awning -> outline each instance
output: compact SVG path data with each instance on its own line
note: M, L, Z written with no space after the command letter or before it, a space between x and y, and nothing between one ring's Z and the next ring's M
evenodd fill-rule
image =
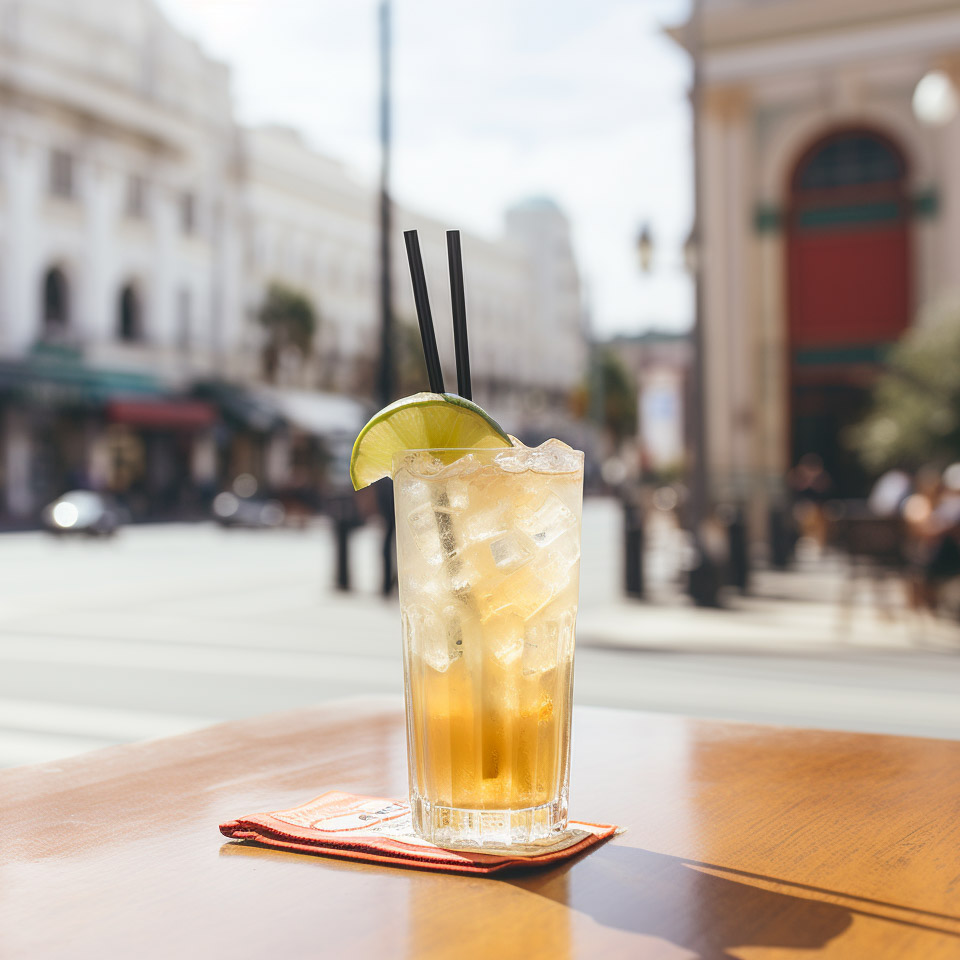
M0 361L0 394L31 404L97 407L116 395L159 396L165 392L164 386L153 376L139 372L88 367L77 350L45 348L23 359Z
M254 390L255 394L273 407L291 426L321 438L332 438L344 435L355 437L368 418L366 408L361 402L343 395L319 392L261 387Z
M141 399L110 400L106 406L107 419L111 422L146 428L179 429L187 430L200 429L211 425L216 420L216 411L209 404L194 400L164 399L151 400Z
M211 380L202 382L196 385L193 392L196 398L206 401L216 407L228 422L258 432L267 433L284 425L284 420L273 401L246 387L224 381Z

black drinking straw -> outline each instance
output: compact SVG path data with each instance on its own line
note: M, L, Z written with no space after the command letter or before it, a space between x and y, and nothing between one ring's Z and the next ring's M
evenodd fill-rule
M460 234L458 230L451 230L446 233L448 256L457 374L458 390L459 395L466 399L472 399L465 303Z
M443 379L428 296L426 281L419 244L417 230L404 231L404 236L424 354L431 391L435 393L444 393Z

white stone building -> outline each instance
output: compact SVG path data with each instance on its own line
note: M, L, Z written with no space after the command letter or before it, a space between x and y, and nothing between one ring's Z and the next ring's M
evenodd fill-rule
M246 410L269 395L260 391L262 333L255 316L269 283L279 281L308 295L321 318L312 356L287 366L281 387L357 394L369 389L377 351L376 190L352 178L341 165L310 150L294 132L275 128L242 130L233 119L229 70L168 24L149 0L0 0L0 516L29 517L68 482L137 490L141 513L177 511L184 476L205 488L239 468L279 475L277 446L268 436L283 418L246 417ZM559 411L584 368L579 289L566 220L543 205L514 212L504 241L463 236L476 397L504 415ZM443 225L397 209L394 218L394 310L407 323L414 317L400 231L419 227L449 385L454 386ZM194 395L205 380L234 385L232 401L221 392ZM262 435L228 450L246 426ZM287 407L306 409L302 394Z
M756 532L762 530L767 508L782 496L786 472L806 452L820 453L835 478L839 495L860 494L866 481L843 441L844 427L859 417L887 350L925 304L960 290L960 115L936 127L921 124L911 104L918 84L930 71L943 71L960 86L960 5L947 0L702 0L699 39L690 23L672 34L700 57L703 86L700 126L707 453L714 498L750 502Z
M247 320L254 317L268 284L277 281L308 294L320 318L314 358L289 374L293 383L370 394L379 332L377 244L377 192L357 180L340 164L311 150L295 130L270 127L242 131L243 204L245 229L244 300ZM582 378L586 359L579 277L572 250L569 223L550 200L534 198L507 211L504 238L494 242L463 231L462 241L474 397L513 424L532 418L546 422ZM453 226L396 205L393 211L392 273L394 310L398 324L414 328L416 319L402 233L409 228L418 230L446 386L453 391L456 383L445 231ZM252 320L246 327L251 351L255 349L257 331ZM562 422L565 410L554 417Z
M170 27L147 0L3 0L0 4L0 82L3 138L0 231L3 253L0 341L6 354L22 353L42 338L82 346L94 356L134 358L140 344L152 346L151 368L158 352L183 351L194 358L225 347L234 339L237 219L236 131L232 120L228 70L204 56L196 45ZM121 316L124 291L129 291L125 319Z

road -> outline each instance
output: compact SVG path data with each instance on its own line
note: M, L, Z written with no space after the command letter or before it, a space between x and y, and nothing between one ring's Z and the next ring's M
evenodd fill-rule
M61 541L37 533L0 536L0 766L52 760L105 745L174 734L219 721L357 695L402 693L397 604L376 597L376 530L362 530L354 537L353 566L356 594L332 593L332 542L323 525L304 531L224 531L209 525L128 528L111 542ZM734 612L706 613L674 606L626 605L618 600L619 567L617 513L608 503L591 503L585 511L582 603L575 685L577 702L766 722L960 738L960 648L915 649L895 640L867 646L835 643L822 626L833 606L790 597Z

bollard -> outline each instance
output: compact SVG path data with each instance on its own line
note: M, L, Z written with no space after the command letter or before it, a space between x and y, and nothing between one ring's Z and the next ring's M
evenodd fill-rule
M334 585L338 591L351 591L349 563L349 542L352 531L361 524L353 494L349 493L331 499L328 510L334 525L335 553L335 572Z
M688 572L687 588L689 596L697 607L708 608L718 608L722 606L720 598L721 576L721 565L711 558L701 541L695 540L694 545L697 555L697 561Z
M343 518L338 517L335 524L336 548L336 588L341 591L347 591L351 590L349 570L349 535L353 526Z
M624 517L624 588L627 596L638 598L642 598L644 594L644 537L642 508L630 494L625 494L623 499Z
M787 520L787 510L782 506L775 506L770 509L769 520L770 542L770 563L773 568L779 570L785 570L789 565L791 554L791 540Z
M721 594L729 559L728 552L729 544L726 531L726 521L722 518L723 508L712 512L692 533L692 548L696 558L688 570L688 592L696 607L717 608L722 606Z
M742 505L738 505L733 511L727 526L728 546L728 580L730 584L738 589L741 594L747 594L749 582L749 551L744 509Z

